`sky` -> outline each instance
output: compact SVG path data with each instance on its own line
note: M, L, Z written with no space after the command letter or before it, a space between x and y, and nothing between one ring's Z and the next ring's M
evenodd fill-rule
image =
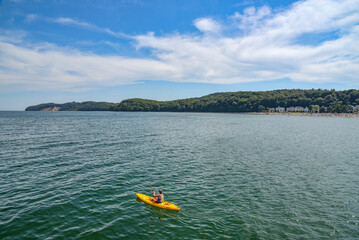
M170 100L202 96L216 92L243 91L260 91L297 88L306 89L314 88L343 90L359 88L359 0L304 0L300 1L280 0L138 0L56 0L0 0L0 110L24 110L27 106L50 102L61 103L76 101L96 101L119 102L128 98L141 98L159 100Z

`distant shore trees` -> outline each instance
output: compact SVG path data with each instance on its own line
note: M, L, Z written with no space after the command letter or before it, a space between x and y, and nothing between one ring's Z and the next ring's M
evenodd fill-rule
M262 112L272 108L283 107L283 108L296 107L308 108L311 112L332 113L349 113L357 111L359 103L359 90L353 89L341 91L316 89L306 90L294 89L288 90L258 91L244 91L236 92L216 93L197 98L193 98L168 101L160 101L143 99L137 98L124 100L119 103L95 102L81 102L83 103L72 102L63 104L47 103L28 107L25 111L40 111L45 110L50 111L55 109L61 111L146 111L189 112Z

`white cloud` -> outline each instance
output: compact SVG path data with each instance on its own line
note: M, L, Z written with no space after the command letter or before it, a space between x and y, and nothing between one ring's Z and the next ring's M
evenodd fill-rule
M69 25L76 26L89 29L95 31L101 32L117 37L123 37L128 38L129 36L123 33L119 32L115 32L108 28L101 28L97 26L90 23L84 21L80 21L75 19L69 18L59 17L61 18L52 19L48 19L49 21L53 21L53 22L65 25Z
M89 28L95 28L97 27L93 25L86 22L80 21L70 18L67 18L59 17L61 18L57 18L53 20L53 21L57 23L69 25L73 25Z
M137 80L141 79L158 80L166 80L162 77L173 74L173 67L165 63L159 61L148 59L139 59L114 56L100 56L92 54L87 54L66 48L62 48L49 44L43 44L25 48L0 37L0 89L23 90L71 90L85 89L102 86L110 86L133 83Z
M229 18L227 32L217 36L207 36L176 35L161 37L156 37L152 34L136 36L139 48L146 47L154 50L155 56L162 61L177 67L184 74L180 77L189 81L219 83L233 83L270 80L288 77L295 81L326 82L338 82L359 85L359 49L358 44L359 36L356 25L359 24L359 2L355 0L336 1L322 0L309 0L295 3L289 9L278 12L272 11L266 6L257 9L252 7L246 9L242 14L236 13ZM313 45L302 44L297 39L305 34L317 35L334 31L338 32L339 36ZM212 19L210 26L216 26ZM330 67L330 72L326 69Z
M232 16L232 18L235 22L237 27L242 30L245 31L256 29L262 26L259 24L262 24L264 19L270 17L271 15L271 10L268 6L264 6L257 9L254 7L250 7L246 8L243 12L243 14L241 14L237 12Z
M202 32L209 32L216 33L220 31L221 29L221 27L219 23L210 18L199 18L194 21L194 24L198 30L199 29Z
M68 89L102 86L109 86L132 83L138 80L164 80L182 82L225 83L235 83L263 81L288 77L295 81L303 81L319 83L333 82L359 86L359 2L355 0L308 0L295 3L290 8L280 11L266 7L248 8L243 13L236 13L221 24L210 18L201 18L194 21L195 26L203 33L199 34L176 34L157 36L153 33L131 37L138 49L145 48L152 50L152 59L145 59L116 56L103 56L80 52L73 49L61 49L51 44L27 46L20 41L10 41L8 36L0 38L0 88L13 85L28 89ZM67 18L57 18L56 23L77 26L112 34L110 29L103 29L89 23ZM320 37L320 34L336 32L335 37L312 44L305 44L297 39L306 34Z
M27 14L25 20L26 23L30 23L38 19L38 15L36 14Z

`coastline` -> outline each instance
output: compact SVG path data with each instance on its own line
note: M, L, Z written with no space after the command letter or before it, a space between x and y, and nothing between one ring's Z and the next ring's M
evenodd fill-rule
M62 111L63 112L112 112L116 113L125 112L144 112L173 113L217 113L234 114L255 115L270 115L291 116L300 116L319 117L338 117L355 118L359 118L359 113L315 113L293 112L208 112L186 111L90 111L92 110L86 111L70 110ZM60 112L58 109L54 110L43 109L45 110L40 110L37 112ZM6 112L8 111L4 111L2 112Z
M242 114L261 115L273 115L292 116L300 116L319 117L338 117L355 118L359 118L359 113L309 113L291 112L286 112L282 113L278 112L251 112L249 113L239 113Z

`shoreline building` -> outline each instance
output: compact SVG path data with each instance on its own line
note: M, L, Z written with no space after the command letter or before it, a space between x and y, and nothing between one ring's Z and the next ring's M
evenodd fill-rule
M283 107L278 106L275 110L276 110L276 112L284 113L285 112L285 108Z

